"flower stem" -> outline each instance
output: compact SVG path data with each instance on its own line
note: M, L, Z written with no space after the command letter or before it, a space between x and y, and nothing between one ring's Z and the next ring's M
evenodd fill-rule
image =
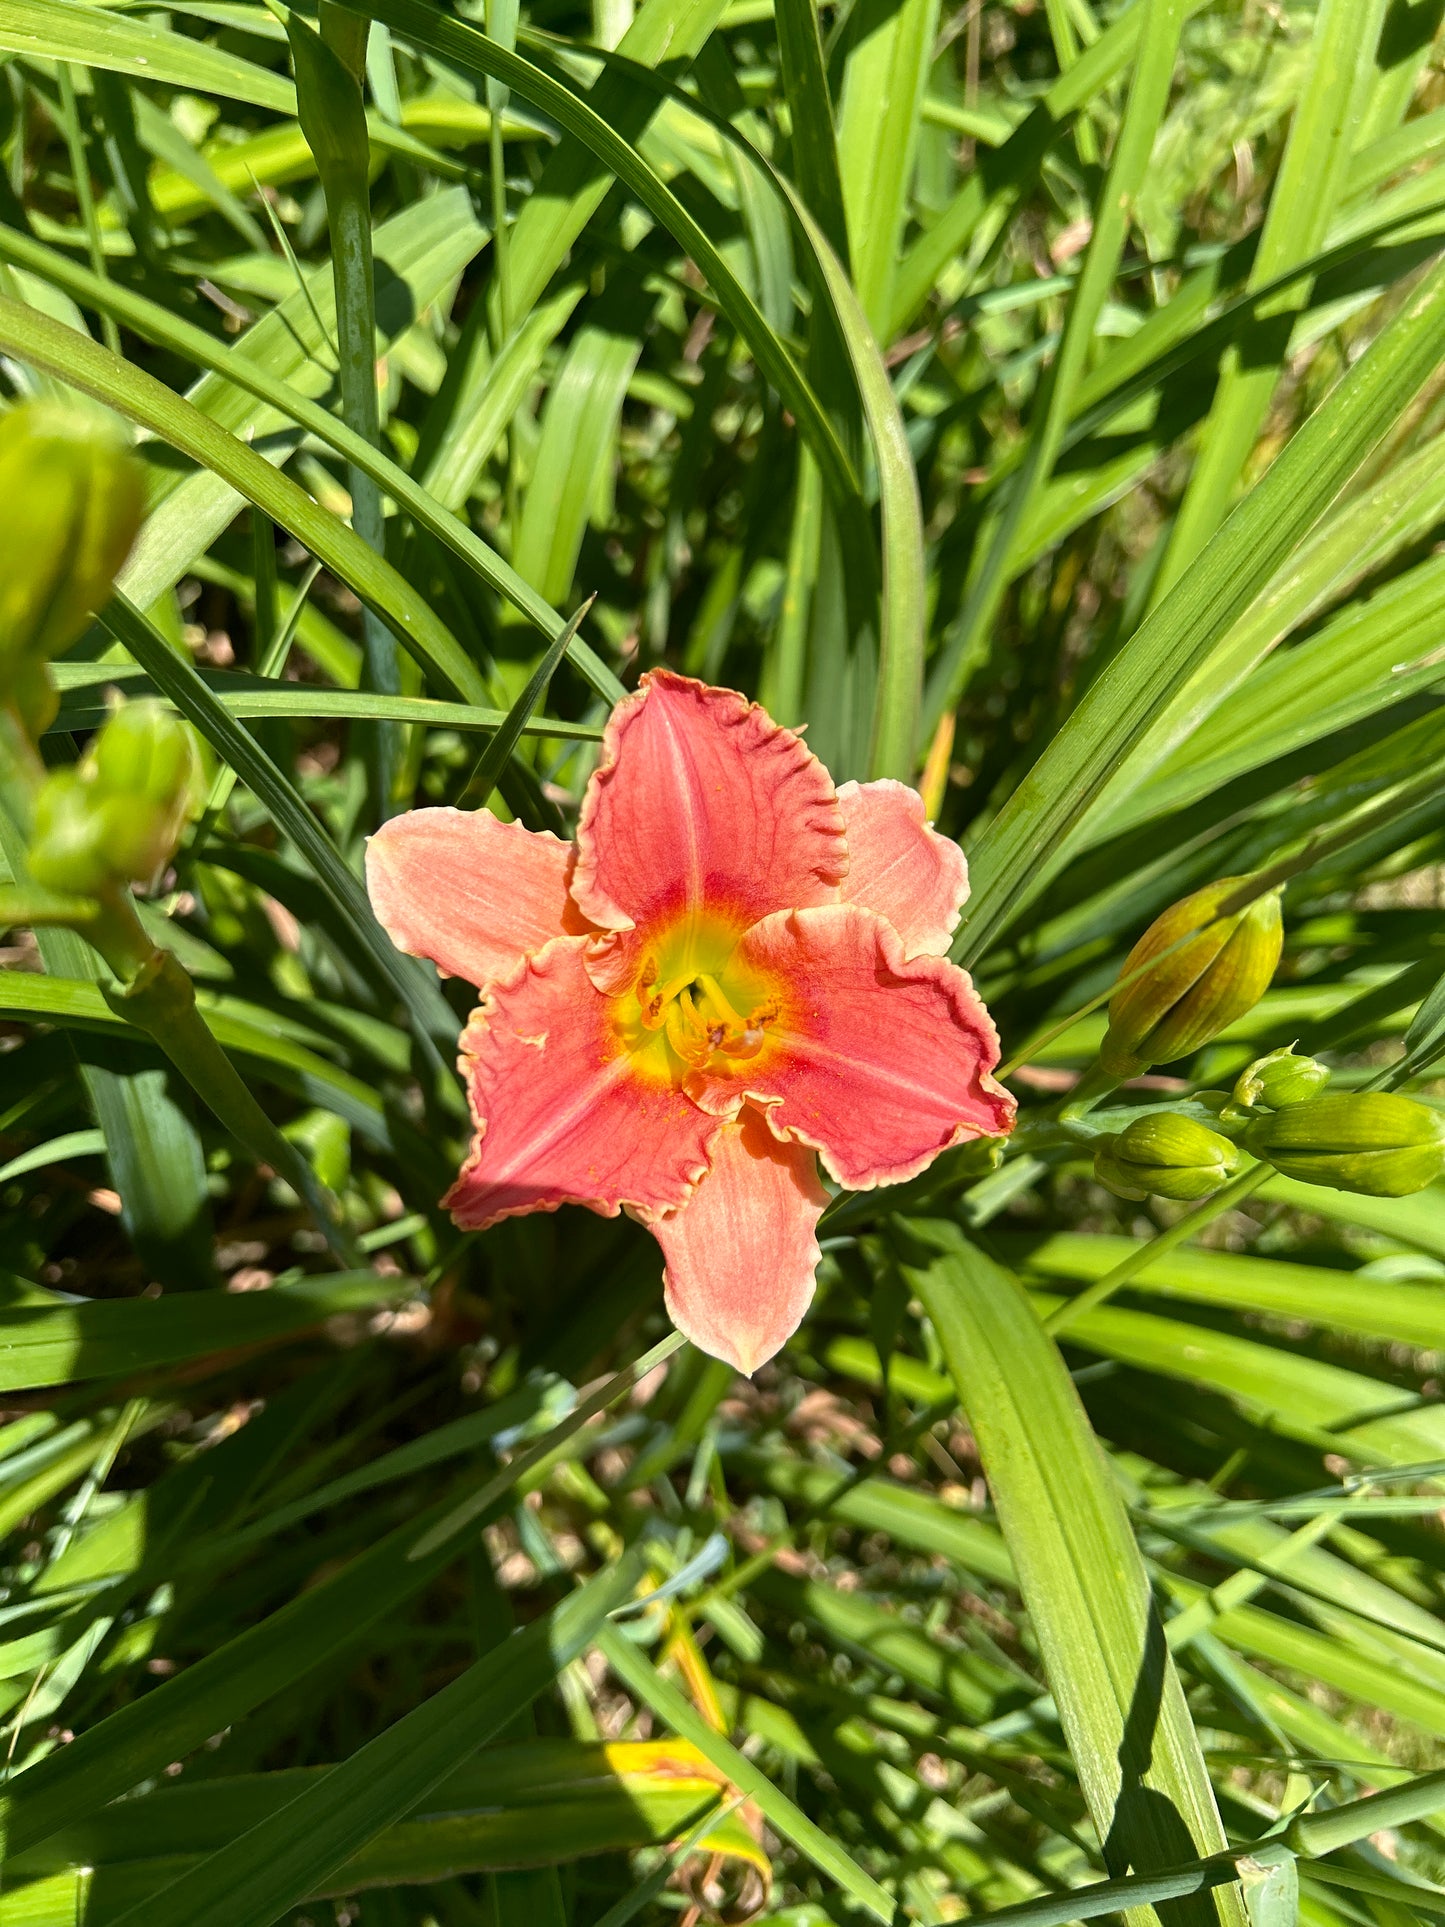
M83 932L123 981L117 986L102 985L102 993L113 1011L150 1036L221 1122L260 1162L267 1163L297 1192L337 1258L348 1267L363 1268L365 1261L341 1218L336 1200L315 1174L304 1155L268 1117L209 1028L197 1006L193 981L172 953L150 944L127 893L105 906L101 919Z
M94 914L71 926L96 950L119 982L100 987L108 1005L126 1022L149 1035L223 1125L260 1161L271 1166L297 1193L340 1262L355 1269L366 1265L330 1191L319 1181L303 1153L286 1138L266 1114L210 1030L197 1006L193 981L176 958L153 942L139 919L129 890L119 883L109 885L95 900ZM0 703L0 843L18 883L26 880L25 855L35 796L45 772L31 740L11 707Z

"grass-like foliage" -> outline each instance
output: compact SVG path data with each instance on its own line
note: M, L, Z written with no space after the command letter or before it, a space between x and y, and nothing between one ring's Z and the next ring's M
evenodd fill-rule
M1137 1927L1380 1927L1445 1919L1445 1084L1445 261L1445 0L513 0L0 0L0 1867L0 1927L638 1927L1126 1918ZM899 964L992 1013L1012 1096L905 1182L826 1188L816 1293L791 1338L749 1379L672 1330L649 1226L570 1205L463 1231L441 1204L473 1140L456 1045L477 993L391 941L400 912L366 887L366 838L413 809L447 805L570 839L615 705L659 668L755 698L843 783L898 778L968 855L972 887L949 954ZM654 1049L772 1049L724 975L680 988ZM720 1210L701 1256L771 1306L800 1263ZM499 880L440 864L405 916L442 922ZM679 827L662 808L607 832L643 884ZM942 1030L907 1043L920 1076L958 1043ZM679 1095L667 1129L713 1131Z

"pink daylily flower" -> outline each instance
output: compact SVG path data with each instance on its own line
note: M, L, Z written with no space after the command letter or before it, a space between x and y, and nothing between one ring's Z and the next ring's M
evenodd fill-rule
M443 1202L464 1230L573 1202L610 1217L625 1209L648 1226L664 1251L666 1305L675 1325L703 1350L751 1374L796 1330L813 1294L824 1191L817 1162L841 1185L857 1190L912 1178L953 1144L1011 1130L1015 1101L991 1076L999 1055L997 1034L967 975L944 957L968 889L964 854L927 824L920 796L897 781L835 786L801 739L737 693L657 670L614 710L584 801L575 846L482 812L426 808L390 821L368 843L367 881L377 915L397 945L480 987L482 1000L462 1036L460 1062L477 1128L467 1161Z

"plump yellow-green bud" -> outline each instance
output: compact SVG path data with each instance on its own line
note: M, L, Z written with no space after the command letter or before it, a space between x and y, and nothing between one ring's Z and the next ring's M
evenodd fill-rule
M1244 1138L1249 1151L1285 1175L1301 1181L1374 1196L1402 1196L1420 1190L1445 1171L1445 1118L1428 1106L1396 1094L1378 1092L1328 1095L1287 1107L1252 1124Z
M1133 1120L1124 1131L1102 1142L1095 1151L1095 1176L1118 1195L1139 1199L1151 1194L1178 1200L1195 1200L1211 1195L1241 1167L1241 1153L1226 1137L1191 1119L1168 1112Z
M1219 915L1219 907L1247 885L1247 878L1226 878L1182 899L1156 919L1128 955L1120 977L1125 979L1157 957L1160 961L1118 991L1109 1005L1109 1026L1100 1054L1100 1068L1113 1079L1131 1077L1150 1065L1185 1057L1212 1040L1259 1001L1274 974L1282 947L1282 923L1278 893L1271 892L1238 911Z
M98 808L93 785L85 781L78 769L51 771L36 797L28 864L33 879L47 889L80 896L92 896L112 879L114 875L106 849L107 827L104 809Z
M14 407L0 421L0 661L24 656L53 658L78 637L92 612L105 602L144 518L143 472L111 419L94 410L60 402L38 401Z
M1291 1049L1279 1049L1251 1062L1236 1081L1233 1094L1235 1103L1243 1107L1277 1110L1309 1101L1318 1096L1329 1082L1331 1073L1328 1067L1314 1059L1297 1055Z
M37 798L29 861L31 876L45 887L75 894L93 894L109 882L148 881L173 855L197 795L201 768L190 727L156 701L139 701L116 709L75 769L51 772Z

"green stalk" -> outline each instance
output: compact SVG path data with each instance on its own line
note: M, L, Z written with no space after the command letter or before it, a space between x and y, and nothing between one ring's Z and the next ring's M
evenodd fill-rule
M335 1198L316 1176L302 1152L290 1143L267 1115L210 1030L197 1006L193 981L173 954L150 943L127 892L119 891L83 933L122 980L120 988L102 984L102 994L115 1013L150 1036L225 1127L258 1161L270 1165L297 1193L339 1261L350 1268L364 1268L365 1262L341 1218Z
M335 293L342 415L348 426L372 447L381 445L375 352L375 308L369 175L370 147L362 91L369 20L321 1L321 37L294 14L288 15L301 125L316 160L327 208ZM367 773L369 817L374 825L391 815L403 744L397 724L377 721L361 729L361 745ZM362 611L363 683L371 691L392 696L402 691L396 642L371 610ZM378 554L385 554L385 528L382 493L371 475L353 462L347 468L354 532Z
M500 82L489 78L485 90L490 118L489 137L489 161L493 232L492 239L497 290L496 315L499 327L493 350L498 353L513 329L514 311L511 269L511 243L502 122L511 91ZM486 0L486 29L491 38L510 51L515 50L518 21L518 0Z
M1296 109L1286 150L1271 197L1250 279L1251 293L1320 251L1342 191L1347 191L1349 161L1364 104L1361 78L1369 75L1385 9L1383 0L1323 0L1315 19L1312 60ZM1157 606L1223 522L1287 359L1291 320L1306 305L1314 282L1302 276L1256 309L1251 325L1224 355L1217 394L1200 438L1198 456L1155 583L1152 600Z
M69 63L62 60L55 65L64 135L71 165L77 208L86 237L88 255L95 274L103 280L107 275L101 232L92 190L89 164L85 149L77 101ZM100 316L102 335L107 347L117 354L121 352L118 326L113 316L102 309Z
M339 1260L351 1268L364 1268L364 1261L343 1223L336 1200L316 1176L305 1156L275 1127L213 1035L198 1009L192 980L173 954L155 945L141 924L128 888L114 883L96 901L96 913L75 927L115 974L118 985L101 984L102 995L118 1016L150 1036L226 1128L258 1159L269 1165L298 1193ZM0 803L15 833L10 841L27 840L37 791L44 778L44 768L12 709L0 706Z
M1168 105L1176 55L1187 8L1182 0L1147 0L1140 50L1118 139L1097 209L1090 245L1077 283L1057 356L1037 395L1028 446L1004 507L992 523L986 549L963 609L932 674L924 703L923 728L931 732L942 714L955 707L993 625L1016 567L1018 537L1054 469L1106 299L1115 281L1130 228L1134 203L1146 178L1156 134Z

